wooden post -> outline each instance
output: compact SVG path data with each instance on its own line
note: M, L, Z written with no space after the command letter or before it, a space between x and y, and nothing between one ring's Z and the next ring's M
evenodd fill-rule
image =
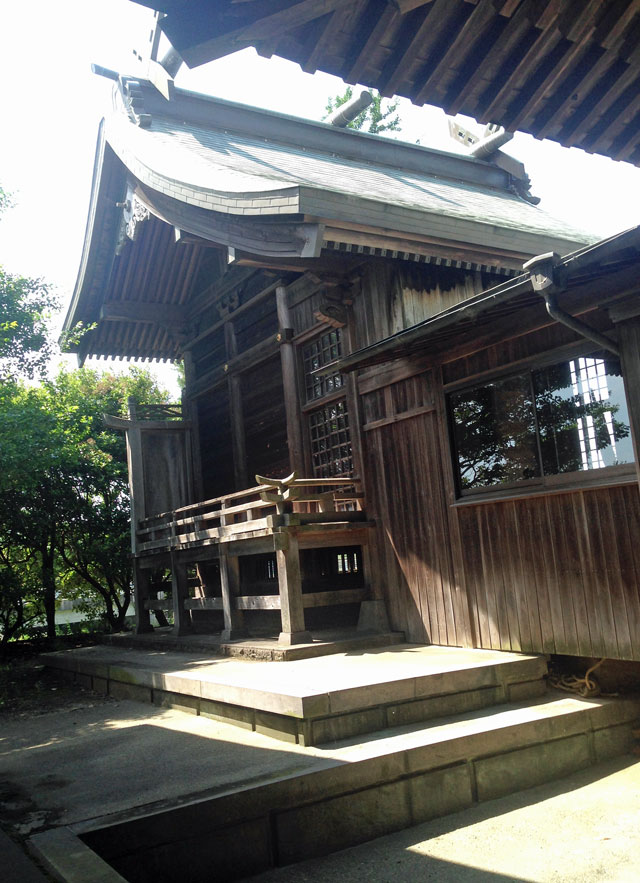
M224 622L224 629L221 634L221 640L226 641L247 636L247 632L244 624L242 611L237 609L235 600L239 592L240 583L239 560L237 556L230 556L224 550L220 556L220 573Z
M184 350L183 358L185 377L185 388L182 395L183 418L191 421L190 444L190 451L193 475L193 489L196 500L202 500L204 496L200 442L199 417L197 401L190 396L190 390L195 380L195 370L193 362L193 356L191 350Z
M142 449L142 436L140 427L137 421L135 400L131 398L128 401L130 423L126 430L128 470L130 493L131 533L131 546L134 556L137 550L137 528L140 521L146 517L144 478L144 469Z
M296 471L301 475L304 471L304 460L302 430L302 416L300 406L297 383L297 370L295 346L290 339L292 328L291 320L287 297L287 289L283 286L277 286L276 291L276 300L278 320L281 337L280 350L289 454L290 468L292 472Z
M248 486L248 478L246 448L242 399L242 384L241 377L237 374L233 374L228 377L227 383L229 402L234 472L236 490ZM227 362L231 361L237 354L237 349L234 330L232 322L227 322L224 327Z
M177 560L174 554L171 557L171 569L172 591L174 622L173 632L177 635L183 635L191 632L191 623L189 613L185 610L184 605L188 593L187 578L187 568L185 564Z
M224 621L224 628L221 634L222 641L227 641L246 636L247 632L244 626L244 617L243 612L237 609L235 598L239 595L240 584L239 560L237 556L229 556L225 547L221 544L219 562ZM220 524L221 528L227 524L227 518L224 513L225 505L224 500L221 505Z
M620 309L620 322L617 326L623 378L628 409L637 474L640 482L640 316L628 316ZM612 310L610 314L612 318L617 319L618 315Z
M305 628L298 541L296 536L289 531L281 531L274 536L281 608L281 624L282 630L279 637L279 643L288 645L312 642L312 636Z
M377 550L372 550L368 543L364 543L360 548L360 559L364 574L365 588L369 591L370 597L361 602L357 626L357 631L385 633L390 631L390 625L385 600L374 576L380 573L379 564L374 564L374 559L377 563Z
M141 634L151 632L154 630L150 620L150 611L145 608L145 601L150 598L151 570L141 568L138 562L134 560L134 591L135 613L135 634Z

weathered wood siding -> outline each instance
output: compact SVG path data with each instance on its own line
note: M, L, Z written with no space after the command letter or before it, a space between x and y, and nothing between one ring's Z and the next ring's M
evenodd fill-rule
M220 387L202 396L197 400L198 422L200 433L201 465L204 500L229 492L233 485L233 457L228 394L226 387Z
M287 442L286 419L280 357L279 353L275 356L242 375L243 414L245 415L245 431L248 479L252 485L256 473L273 477L283 477L289 473L289 454Z
M481 272L440 266L401 264L379 261L366 265L361 281L360 293L354 299L355 348L367 346L424 320L504 280L504 278Z
M191 482L190 443L188 430L145 430L141 434L144 492L144 512L149 513L162 513L193 502Z
M460 618L456 616L454 572L448 533L446 503L440 475L441 451L432 375L427 373L373 392L363 398L367 460L367 507L377 520L379 577L394 627L403 630L410 641L450 644L463 643L457 634Z
M465 551L462 564L479 647L499 649L640 660L640 549L636 539L640 534L640 495L636 484L462 507L458 510Z
M381 577L393 626L406 632L408 639L460 645L469 642L484 648L640 660L640 494L637 482L626 478L607 486L570 489L491 501L455 500L452 464L446 428L445 399L440 370L431 370L392 384L387 366L377 368L380 388L369 371L361 396L368 502L378 522ZM513 365L515 369L530 357L578 343L574 333L556 325L483 349L443 366L444 380L450 384Z

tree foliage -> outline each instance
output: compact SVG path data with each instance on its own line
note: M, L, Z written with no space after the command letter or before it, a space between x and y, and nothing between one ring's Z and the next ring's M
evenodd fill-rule
M148 373L133 368L127 375L103 374L85 369L60 372L57 377L34 386L17 381L3 383L0 388L0 448L4 465L0 475L0 569L2 592L1 609L11 609L14 634L20 623L20 604L15 604L16 595L31 599L31 607L23 610L23 617L35 607L46 615L48 637L55 636L55 600L62 587L67 596L77 595L85 599L96 598L110 629L121 629L130 599L131 577L127 466L124 437L105 428L102 415L123 413L129 396L151 403L167 399ZM20 574L29 575L29 581L21 580Z
M401 121L397 111L399 103L398 99L392 100L382 98L379 92L372 92L373 102L353 120L347 124L348 128L365 131L374 134L401 130ZM352 86L348 86L343 94L328 99L326 107L326 115L327 117L353 97Z
M49 638L55 635L55 600L62 589L67 597L77 595L87 608L98 609L112 629L121 628L130 599L131 581L128 483L125 441L122 434L107 430L102 415L124 413L129 396L143 402L159 402L167 399L148 372L133 368L125 376L88 370L62 371L52 380L45 375L56 347L47 322L57 303L49 288L41 282L10 274L0 268L0 507L0 645L23 634L29 624L45 615ZM0 215L12 200L0 187Z

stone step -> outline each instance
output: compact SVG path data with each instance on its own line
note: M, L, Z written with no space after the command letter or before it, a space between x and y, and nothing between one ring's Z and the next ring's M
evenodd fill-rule
M74 834L132 883L159 883L180 878L186 866L192 883L210 880L213 867L216 880L233 880L271 867L319 856L468 807L473 804L547 782L629 750L633 740L632 731L640 716L640 702L636 699L586 699L553 693L533 701L495 707L383 733L365 743L345 740L323 756L321 751L303 765L299 756L293 759L289 770L237 787L174 807L98 819L72 826ZM35 844L46 853L46 833Z
M287 646L280 644L277 639L266 637L257 637L227 641L222 640L220 634L200 634L174 635L172 628L156 628L153 632L144 634L119 633L102 636L105 645L131 649L142 648L165 651L192 652L206 652L216 655L264 661L291 661L329 655L339 652L362 651L369 649L404 643L404 634L400 632L359 632L355 630L331 630L314 632L314 641Z
M43 661L79 684L121 698L153 703L230 722L271 736L304 745L321 744L355 736L541 695L545 690L546 661L545 657L495 651L403 644L277 664L176 653L155 653L111 647L93 647L42 655Z

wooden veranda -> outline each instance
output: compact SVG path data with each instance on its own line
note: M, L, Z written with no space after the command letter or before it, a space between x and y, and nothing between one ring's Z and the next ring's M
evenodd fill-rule
M280 643L288 644L312 641L305 623L305 609L359 603L368 599L369 593L365 586L353 588L335 587L303 592L303 571L300 558L301 550L338 549L344 575L353 570L353 560L344 549L356 546L366 548L368 528L372 526L361 509L354 507L360 500L354 479L293 479L265 484L148 518L140 522L136 534L137 604L140 630L150 629L149 612L169 605L153 596L151 570L163 566L171 571L172 605L175 632L181 635L192 628L191 617L195 611L222 610L224 618L223 640L230 640L247 635L243 611L280 611L281 621ZM257 555L274 555L277 590L260 594L254 578L247 586L241 578L240 558ZM198 578L194 598L190 593L189 567L195 567ZM207 563L218 562L219 581L210 580Z
M204 501L179 506L154 514L139 516L148 508L143 504L160 484L167 499L178 500L185 489L172 480L172 472L157 467L165 452L179 450L187 460L189 425L181 420L178 406L135 407L131 402L129 420L107 417L108 425L126 431L129 460L139 464L132 490L132 550L134 558L137 633L152 631L151 612L164 624L164 610L172 610L174 634L183 635L195 629L198 615L221 611L223 619L222 639L226 641L248 636L245 611L278 611L281 619L279 643L292 644L312 641L305 620L305 610L359 604L370 599L370 590L366 583L368 535L373 522L367 520L359 479L350 477L298 478L295 473L281 480L256 476L258 485ZM319 567L317 561L306 567L301 552L327 550ZM259 567L241 567L242 559L259 559ZM143 415L156 416L160 414L169 420L138 419ZM171 599L164 598L170 586Z

